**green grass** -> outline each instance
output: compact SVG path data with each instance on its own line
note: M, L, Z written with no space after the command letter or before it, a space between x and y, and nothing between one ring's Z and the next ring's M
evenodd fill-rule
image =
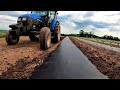
M104 39L94 38L82 37L78 37L78 38L87 40L97 42L115 42L118 43L116 42L120 43L120 41L110 40Z
M2 32L7 32L9 30L0 30L0 34Z
M7 30L0 30L0 38L1 38L5 37L5 34L9 31Z

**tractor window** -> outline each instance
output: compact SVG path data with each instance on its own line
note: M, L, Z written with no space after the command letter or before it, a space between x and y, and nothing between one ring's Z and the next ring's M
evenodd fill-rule
M54 11L50 11L49 14L49 18L50 24L52 21L55 17L55 12Z
M44 16L47 15L47 11L32 11L32 14L36 14Z

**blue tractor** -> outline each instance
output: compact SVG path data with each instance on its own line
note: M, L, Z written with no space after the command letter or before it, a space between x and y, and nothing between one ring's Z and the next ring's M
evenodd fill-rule
M17 20L17 23L15 24L9 25L10 29L11 28L9 31L6 35L5 39L8 45L14 45L18 43L19 41L19 37L22 36L29 36L30 40L33 41L39 41L40 47L41 49L45 49L45 50L49 48L51 46L51 42L59 42L60 40L61 35L60 31L61 33L60 27L60 23L57 19L57 16L58 12L56 11L31 11L31 13L29 14L24 14L19 16Z

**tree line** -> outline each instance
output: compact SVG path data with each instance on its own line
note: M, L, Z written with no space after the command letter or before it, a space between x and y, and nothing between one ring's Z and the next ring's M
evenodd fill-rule
M79 36L82 37L90 37L103 39L113 40L120 41L120 39L118 37L114 37L110 35L105 35L101 37L96 35L95 36L93 32L85 32L84 30L80 30L79 32Z
M62 36L73 36L82 37L95 38L105 39L110 40L120 41L120 39L118 37L114 37L110 35L105 35L101 37L96 35L95 36L93 32L85 32L84 30L80 30L79 33L80 34L62 34Z

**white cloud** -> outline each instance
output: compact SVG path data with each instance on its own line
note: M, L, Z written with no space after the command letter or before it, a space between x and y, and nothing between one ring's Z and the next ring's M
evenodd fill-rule
M94 12L93 11L94 15L90 17L87 17L87 20L90 20L99 22L112 23L116 23L119 19L120 21L120 12L118 11L96 11L98 12Z
M112 30L120 31L120 25L113 25L115 26L110 26L111 30L114 29Z
M83 28L84 31L91 32L92 31L93 32L94 30L94 34L100 36L107 35L111 35L115 37L119 37L120 39L120 29L119 32L115 31L114 30L114 29L112 30L108 28L97 28L91 25L88 26ZM115 30L116 30L117 29L115 29Z
M77 21L75 20L80 21L82 21L86 19L82 17L84 17L84 15L88 12L86 11L59 11L59 12L58 16L62 16L63 17L67 15L70 15L70 17L68 17L68 20L73 21Z
M97 28L91 25L89 25L83 28L82 29L87 32L91 32Z
M14 11L19 15L29 13L31 12L29 11Z
M79 27L78 31L81 30L82 29L89 32L90 31L94 32L94 34L100 36L107 35L111 35L116 36L120 38L120 11L83 11L75 12L71 12L67 11L69 12L65 13L62 12L62 16L64 17L66 15L71 15L70 17L66 18L66 21L62 23L64 23L64 27L61 29L65 30L68 29L70 30L67 30L71 32L67 32L66 30L66 34L67 33L73 32L71 33L76 33L77 31L76 29L75 31L73 27L75 26L72 26L72 23L76 22L74 21L81 22L90 20L91 21L96 22L100 23L98 22L103 22L107 24L109 24L109 26L105 28L98 28L92 25L93 24L89 25L84 26L86 27L80 28ZM68 25L69 22L69 27Z
M68 34L71 33L77 33L80 31L78 30L84 29L86 31L90 31L94 32L94 34L101 36L106 35L104 34L116 36L120 38L120 11L58 11L58 17L64 18L64 20L60 20L61 24L61 32L64 33ZM0 11L0 29L7 29L7 30L9 29L9 25L12 24L16 23L17 19L18 16L22 14L30 13L31 12L23 11ZM101 22L99 23L103 22L107 24L108 24L108 26L104 28L105 27L100 28L99 26L99 28L95 26L92 24L87 25L87 23L85 27L77 28L79 25L74 22L80 22L82 23L84 21L88 21L88 20L92 22Z
M0 15L0 19L10 20L15 21L17 20L17 17L15 17L7 15Z
M26 11L0 11L0 29L7 30L11 29L9 27L10 23L11 24L17 23L16 22L19 15L27 13Z
M107 35L111 35L115 37L119 37L120 39L120 33L109 30L111 29L105 28L103 29L96 29L98 30L94 33L99 36Z
M73 22L69 21L66 21L63 23L62 24L66 23L64 24L68 27L75 28L76 26L77 25Z
M64 34L75 34L79 33L79 31L72 27L68 27L63 25L61 25L61 33Z
M76 11L58 11L59 14L57 15L62 16L75 14L80 12Z

